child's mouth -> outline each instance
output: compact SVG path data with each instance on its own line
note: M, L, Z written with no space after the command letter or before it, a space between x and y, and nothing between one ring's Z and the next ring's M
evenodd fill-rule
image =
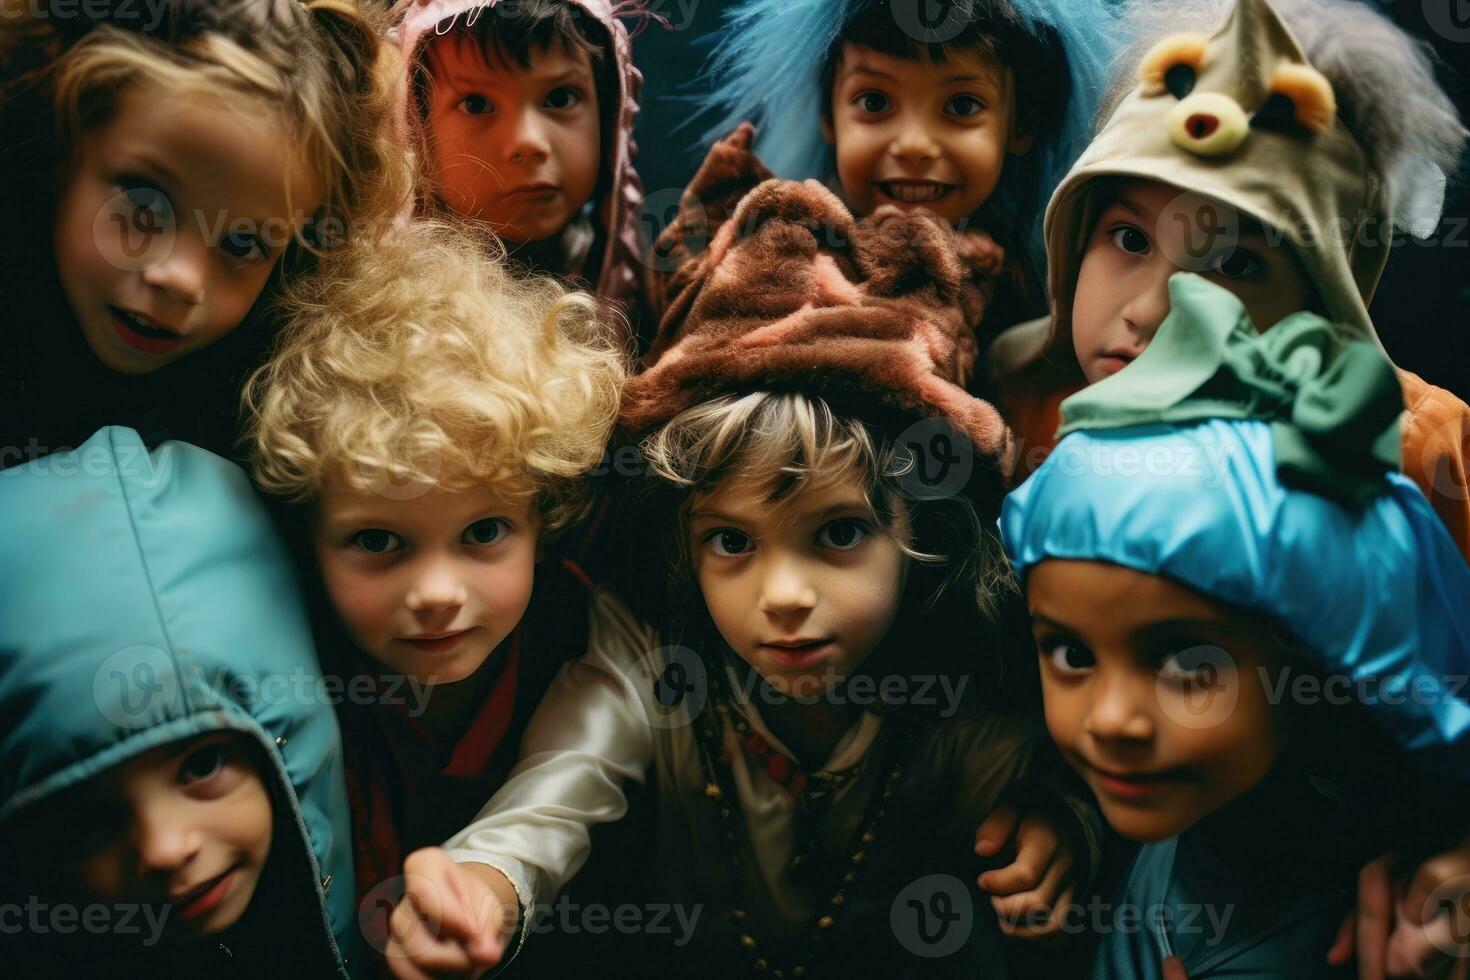
M932 181L884 181L878 183L878 187L885 196L903 203L918 204L931 203L939 200L955 189L956 185Z
M825 658L831 649L832 638L802 638L790 640L784 640L763 644L767 654L780 669L791 670L807 667Z
M183 895L176 897L172 902L177 909L177 915L182 920L200 918L218 907L229 894L234 885L236 867L232 867L224 873L206 882Z
M109 306L108 310L112 317L114 329L122 340L130 346L148 353L163 353L173 349L184 341L184 337L151 319L115 306Z

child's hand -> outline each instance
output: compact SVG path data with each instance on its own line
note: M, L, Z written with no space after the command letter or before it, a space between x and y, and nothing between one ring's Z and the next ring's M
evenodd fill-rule
M1342 966L1356 956L1361 980L1432 977L1459 980L1470 978L1470 858L1470 837L1457 846L1424 862L1406 885L1392 881L1392 856L1384 855L1367 865L1359 875L1357 908L1346 917L1328 956L1329 963ZM1454 895L1436 896L1445 885L1454 890ZM1431 907L1431 900L1446 897L1439 907Z
M1075 883L1070 874L1074 863L1074 854L1058 830L1045 818L1039 815L1021 816L1015 809L1003 805L990 814L978 828L975 850L980 856L994 856L1009 846L1013 848L1016 856L1010 865L983 873L977 881L980 888L989 893L1003 933L1016 938L1034 939L1052 936L1060 930L1067 909L1072 903Z
M478 977L501 961L507 939L519 923L519 900L510 882L502 873L486 864L454 862L442 848L428 847L411 853L404 863L405 894L390 916L385 954L391 973L400 980L424 980L431 977Z

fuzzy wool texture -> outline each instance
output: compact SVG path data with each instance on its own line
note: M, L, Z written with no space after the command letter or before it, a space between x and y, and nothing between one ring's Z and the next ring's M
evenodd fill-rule
M981 232L959 235L940 219L887 206L859 221L831 191L814 181L796 182L771 179L756 186L712 236L708 247L689 257L643 370L626 389L621 420L630 433L643 433L698 403L724 395L756 391L797 391L827 400L836 410L864 417L943 419L962 432L999 472L1009 472L1012 437L994 407L964 390L978 357L974 329L984 312L1004 263L1004 251Z

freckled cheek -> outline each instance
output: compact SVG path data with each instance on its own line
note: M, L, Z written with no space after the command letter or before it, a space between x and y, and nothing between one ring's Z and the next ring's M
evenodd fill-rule
M332 564L323 567L323 577L331 600L340 618L357 639L367 643L391 631L393 616L402 605L402 593L391 580L383 576L370 576Z
M698 571L697 580L709 614L717 629L730 645L738 650L746 646L748 628L745 619L751 615L758 615L759 590L752 576L719 575L706 571Z
M1044 717L1050 736L1057 745L1066 752L1074 751L1076 742L1089 706L1089 700L1084 693L1065 690L1053 682L1047 680L1043 674L1042 686L1044 705Z
M242 323L259 297L274 266L273 262L243 282L230 283L223 292L209 297L209 323L206 330L200 332L200 339L207 343L227 335Z
M476 599L488 620L508 633L520 620L528 607L533 590L535 569L535 538L516 542L516 550L499 561L470 568L466 573L465 583Z
M120 847L114 843L100 853L77 862L75 881L89 897L107 902L116 901L123 898L123 855Z

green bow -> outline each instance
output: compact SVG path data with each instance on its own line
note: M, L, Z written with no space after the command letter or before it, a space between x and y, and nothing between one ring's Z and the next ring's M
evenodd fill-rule
M1351 505L1361 505L1386 489L1385 473L1399 469L1402 391L1393 368L1382 352L1367 340L1347 337L1341 328L1309 311L1292 314L1264 333L1257 331L1243 305L1232 293L1196 275L1180 273L1169 280L1171 311L1147 349L1126 368L1064 401L1060 436L1076 430L1120 428L1157 423L1179 424L1213 419L1253 419L1272 422L1278 476L1284 484L1315 492Z

